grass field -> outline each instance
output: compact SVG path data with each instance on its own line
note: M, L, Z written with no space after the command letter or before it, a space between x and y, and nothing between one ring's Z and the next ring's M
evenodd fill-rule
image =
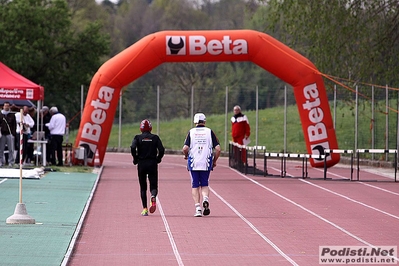
M372 134L374 134L374 148L383 149L387 148L392 149L396 149L397 141L397 113L390 111L388 116L389 126L388 135L385 127L387 116L382 110L386 109L384 104L377 104L373 124L371 124L372 120L371 108L369 102L360 102L358 110L358 114L357 129L358 133L357 142L357 148L372 149ZM267 150L273 152L279 152L284 150L284 107L277 107L259 110L258 127L257 133L258 141L256 144L256 111L242 111L248 116L251 126L251 145L255 145L266 146ZM355 149L355 110L352 105L344 102L339 102L335 110L335 115L336 119L335 126L338 143L340 149ZM180 150L183 144L186 135L189 129L193 126L191 118L178 118L168 121L160 121L159 134L163 142L166 149L173 150ZM286 142L287 152L307 153L297 106L292 105L287 108ZM205 112L207 119L207 126L213 129L219 139L223 150L228 150L228 144L231 139L231 129L230 118L233 113L229 113L227 118L222 114L210 114ZM140 121L129 124L123 124L121 128L121 145L119 146L119 126L114 124L109 138L108 147L116 148L129 148L134 135L139 134L139 125ZM156 119L152 119L153 133L158 132ZM69 139L72 143L76 137L77 131L71 131ZM386 145L387 134L389 141ZM333 109L331 106L331 111L333 114Z

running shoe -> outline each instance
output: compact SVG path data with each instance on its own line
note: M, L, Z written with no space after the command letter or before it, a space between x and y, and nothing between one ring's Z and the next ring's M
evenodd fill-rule
M148 216L148 209L146 208L145 207L141 213L142 216Z
M152 196L151 199L151 205L149 211L150 209L150 213L154 213L156 209L156 197Z
M204 210L203 211L203 215L206 216L210 214L209 203L209 202L205 200L204 202L203 200L203 206Z
M197 208L199 209L196 209L196 211L194 215L194 217L202 217L202 213L201 209Z

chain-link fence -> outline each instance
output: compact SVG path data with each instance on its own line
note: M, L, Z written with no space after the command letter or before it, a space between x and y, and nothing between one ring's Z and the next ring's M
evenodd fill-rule
M170 149L179 149L187 131L192 125L191 121L193 116L197 112L204 112L208 118L207 124L217 133L223 150L228 151L228 143L231 138L231 125L230 121L234 105L240 105L244 114L248 116L251 127L251 145L265 145L268 151L306 153L306 148L297 106L291 86L283 84L279 87L256 86L240 87L228 86L220 88L203 88L187 87L165 88L161 86L142 88L130 87L123 95L123 104L121 117L117 112L120 124L139 123L144 118L150 118L157 133L163 138L169 139L165 134L179 135L182 139L178 145L170 144ZM341 83L339 86L332 82L327 80L326 85L333 120L340 149L396 149L398 144L398 90L385 86L359 85L351 87ZM187 121L183 124L169 124L171 120L182 119ZM388 160L388 154L383 154L373 159ZM178 127L175 134L169 131L168 125Z

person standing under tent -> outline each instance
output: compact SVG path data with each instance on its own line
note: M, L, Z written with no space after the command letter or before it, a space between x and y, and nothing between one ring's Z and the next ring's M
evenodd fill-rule
M17 128L15 115L10 109L10 104L7 100L3 105L3 108L0 115L1 134L0 141L0 166L2 166L3 162L4 151L7 144L8 152L8 163L11 168L15 162L15 158L14 153L16 129Z
M63 137L65 133L66 127L66 118L63 114L59 112L57 107L50 107L51 118L49 122L44 125L49 129L51 137L50 153L51 155L51 165L63 166L63 153L62 149ZM56 164L56 157L58 160L58 164ZM54 155L57 154L57 157Z
M237 105L233 108L234 115L231 119L232 130L232 134L233 142L234 142L240 145L247 145L249 142L250 132L250 128L249 121L246 115L241 112L241 107ZM244 147L241 151L241 159L243 163L246 163L246 150ZM235 148L237 152L237 150L239 149Z
M51 136L49 128L46 126L44 125L48 123L49 123L51 119L51 115L47 106L43 106L40 111L39 128L39 130L43 130L44 132L44 139L47 140L46 147L46 160L47 162L51 162Z
M26 163L29 165L31 165L34 160L34 143L29 143L28 141L27 146L27 152ZM32 118L34 122L34 124L32 128L31 126L31 131L29 135L29 139L32 139L33 136L36 131L36 127L37 127L35 118L36 114L36 108L33 107L29 109L29 114Z
M27 106L23 106L22 111L23 109L22 118L20 112L17 112L15 115L17 125L16 128L16 144L17 152L16 161L20 163L20 150L19 152L20 146L21 128L21 124L22 122L23 144L22 164L24 164L27 157L27 153L28 151L27 147L28 141L29 138L31 133L31 129L34 125L35 124L33 119L32 118L29 114L29 107Z
M209 201L209 182L210 172L215 167L221 152L219 141L214 132L209 128L205 126L206 120L206 116L202 113L196 113L194 117L193 121L196 126L194 128L190 129L186 137L182 150L185 157L183 158L187 160L187 168L190 173L191 177L192 196L195 204L195 217L201 217L202 215L206 216L210 214ZM201 210L200 199L202 194L202 203L203 211Z
M158 194L158 164L162 161L165 151L163 144L159 136L151 133L153 127L149 119L143 119L140 124L140 128L141 134L135 136L132 141L131 147L131 154L133 158L133 164L137 165L138 177L140 188L140 192L143 209L141 213L142 216L148 216L147 199L147 176L149 181L151 197L150 201L151 205L149 209L150 213L154 213L156 209L156 198Z

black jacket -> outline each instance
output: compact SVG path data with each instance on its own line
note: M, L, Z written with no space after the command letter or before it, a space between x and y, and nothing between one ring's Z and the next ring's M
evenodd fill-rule
M1 112L0 113L0 122L1 134L4 135L8 135L11 133L14 137L16 134L16 121L15 114L11 112L10 112L7 114L6 115Z
M149 132L143 132L142 134L136 135L132 141L131 148L131 154L133 157L133 163L136 164L144 160L155 160L160 163L164 154L165 150L161 140L158 135L152 134Z

